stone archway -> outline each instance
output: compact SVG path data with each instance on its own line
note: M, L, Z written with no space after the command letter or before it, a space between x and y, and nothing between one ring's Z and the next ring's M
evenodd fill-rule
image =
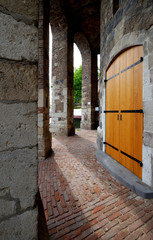
M97 107L98 103L98 89L97 68L97 54L94 54L91 50L89 43L84 35L84 34L77 32L74 37L74 41L78 47L81 53L82 57L82 113L81 128L86 129L96 129L97 125L98 117L96 112L95 111L95 107Z

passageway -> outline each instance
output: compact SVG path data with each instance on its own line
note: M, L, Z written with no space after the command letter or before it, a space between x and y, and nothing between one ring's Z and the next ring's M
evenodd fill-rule
M51 239L94 239L92 240L101 239L146 239L144 240L153 239L153 200L143 199L135 194L118 182L98 163L95 155L96 145L96 131L90 130L82 130L76 132L76 135L69 137L57 137L53 138L53 155L40 164L39 173L39 187L44 207L50 238Z

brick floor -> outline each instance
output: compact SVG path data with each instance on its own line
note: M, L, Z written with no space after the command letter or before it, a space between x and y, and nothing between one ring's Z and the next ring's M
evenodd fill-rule
M86 130L76 131L76 135L71 137L53 137L53 156L49 158L40 164L39 173L39 186L47 221L50 239L60 239L64 240L75 239L79 240L84 239L90 240L103 239L113 239L118 240L122 239L131 240L138 239L153 240L153 200L143 199L132 192L117 181L97 162L95 154L96 144L96 131Z

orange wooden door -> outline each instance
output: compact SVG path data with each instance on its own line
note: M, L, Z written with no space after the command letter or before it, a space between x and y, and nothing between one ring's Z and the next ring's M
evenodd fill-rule
M143 125L142 102L142 61L143 51L142 46L137 46L127 50L120 55L109 68L107 72L106 93L106 152L115 159L135 174L141 178L142 178L142 147ZM119 120L116 120L115 116L113 117L114 112L110 118L107 112L108 109L114 109L114 104L119 115ZM113 147L117 145L118 153L116 158L116 152L110 148L113 148L108 145L110 141ZM114 94L110 94L114 91L116 93L114 99ZM117 74L117 76L112 78L111 77ZM118 98L117 103L116 100L117 96Z
M116 160L119 161L119 136L118 138L119 130L119 73L118 75L119 69L119 61L117 60L115 61L114 61L107 72L107 79L109 79L106 84L106 143L106 152L112 157Z

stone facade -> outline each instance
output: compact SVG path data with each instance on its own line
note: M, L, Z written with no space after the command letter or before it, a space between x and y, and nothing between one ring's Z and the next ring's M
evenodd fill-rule
M98 137L97 141L99 149L105 151L105 148L102 142L105 141L105 114L103 113L105 109L105 86L104 82L106 71L110 63L116 55L125 49L132 46L139 45L143 45L143 100L144 120L143 143L143 173L142 180L147 184L151 186L153 185L153 162L152 129L153 131L152 125L153 113L152 115L153 101L152 83L153 65L153 21L153 14L152 16L153 6L152 1L136 1L138 0L130 1L121 1L120 6L114 16L113 13L113 8L112 1L109 2L104 0L101 3L101 78L99 82L100 110L100 121L98 131Z
M1 179L0 190L0 202L1 206L0 223L0 239L37 239L37 209L35 206L35 196L38 190L37 183L37 162L38 150L37 146L38 142L37 135L37 109L38 65L38 30L37 26L38 20L38 1L15 1L11 2L2 0L0 3L0 58L0 106L1 110L0 125L0 175Z

